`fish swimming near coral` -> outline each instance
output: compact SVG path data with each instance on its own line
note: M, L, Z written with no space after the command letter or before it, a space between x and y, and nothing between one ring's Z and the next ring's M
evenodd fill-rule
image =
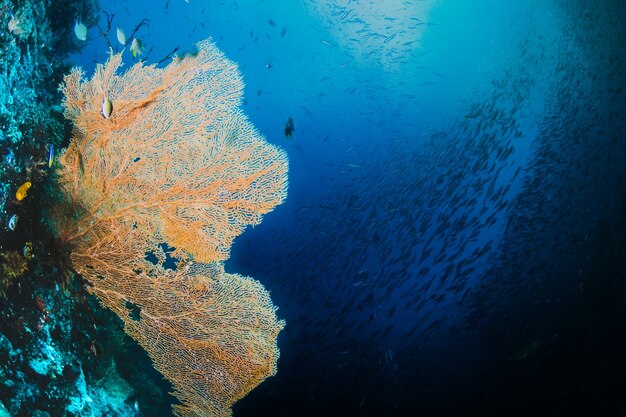
M126 45L126 42L127 40L125 32L118 26L116 30L116 34L118 42L122 45Z
M23 251L22 250L23 256L27 259L32 259L34 255L33 252L33 246L32 242L29 241L24 244Z
M130 47L133 57L137 58L137 55L141 55L143 50L143 42L135 37L132 42Z
M19 218L20 217L16 214L13 214L10 218L8 224L8 226L9 230L13 231L16 229Z
M107 96L103 100L102 104L101 113L105 119L107 119L111 116L113 109L113 105L111 101Z
M76 19L74 28L74 32L77 38L82 41L86 41L87 39L87 28L83 23Z
M51 168L52 168L54 161L55 156L54 147L51 143L48 148L48 167Z
M28 190L31 188L32 184L30 181L26 181L19 187L18 188L16 192L16 198L18 201L22 201L23 199L27 197Z
M285 133L286 138L292 138L293 134L293 133L295 130L293 120L291 117L289 117L285 125L284 131Z

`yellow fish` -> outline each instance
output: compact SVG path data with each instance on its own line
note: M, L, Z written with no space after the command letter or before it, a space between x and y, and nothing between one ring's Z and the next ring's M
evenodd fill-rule
M29 189L31 188L32 184L30 181L27 181L24 183L17 189L16 194L16 198L18 201L22 201L27 195Z

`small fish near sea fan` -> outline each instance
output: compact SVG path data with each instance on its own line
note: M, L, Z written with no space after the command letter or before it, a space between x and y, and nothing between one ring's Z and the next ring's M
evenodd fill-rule
M274 375L279 354L275 339L283 326L264 286L251 278L225 273L221 261L227 259L233 239L249 225L254 225L286 197L288 163L284 151L266 142L241 111L243 83L236 65L224 57L210 40L198 43L198 54L175 59L164 69L137 63L120 75L115 74L122 62L121 54L112 54L106 64L97 67L91 80L85 80L79 68L67 75L61 88L65 96L65 116L75 124L70 145L58 159L59 186L62 196L53 213L53 227L60 240L70 246L72 267L91 283L89 290L124 321L126 331L141 344L153 360L155 368L173 383L176 397L183 403L173 407L178 416L230 416L232 404L268 377ZM176 248L170 255L178 260L177 269L165 268L164 244ZM103 100L110 100L112 111L103 117Z

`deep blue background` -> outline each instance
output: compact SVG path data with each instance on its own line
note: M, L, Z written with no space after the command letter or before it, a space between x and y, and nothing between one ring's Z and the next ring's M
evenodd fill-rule
M285 148L290 158L289 196L286 202L235 241L226 270L256 277L268 288L287 326L279 338L281 353L278 373L235 406L235 415L523 415L570 415L580 412L623 415L626 411L623 394L625 297L625 171L623 18L626 14L621 1L532 0L376 1L102 1L102 6L128 34L143 17L150 20L136 35L144 41L146 62L157 62L173 49L192 50L195 42L210 37L239 66L246 82L244 110L269 141ZM94 26L84 51L72 60L90 71L107 57L105 43ZM286 118L293 117L296 131L291 141L283 136Z

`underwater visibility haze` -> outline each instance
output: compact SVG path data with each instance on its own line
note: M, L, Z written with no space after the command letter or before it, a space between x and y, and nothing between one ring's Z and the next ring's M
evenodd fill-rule
M620 416L626 414L626 149L625 2L618 0L215 0L0 0L0 416L236 416Z

